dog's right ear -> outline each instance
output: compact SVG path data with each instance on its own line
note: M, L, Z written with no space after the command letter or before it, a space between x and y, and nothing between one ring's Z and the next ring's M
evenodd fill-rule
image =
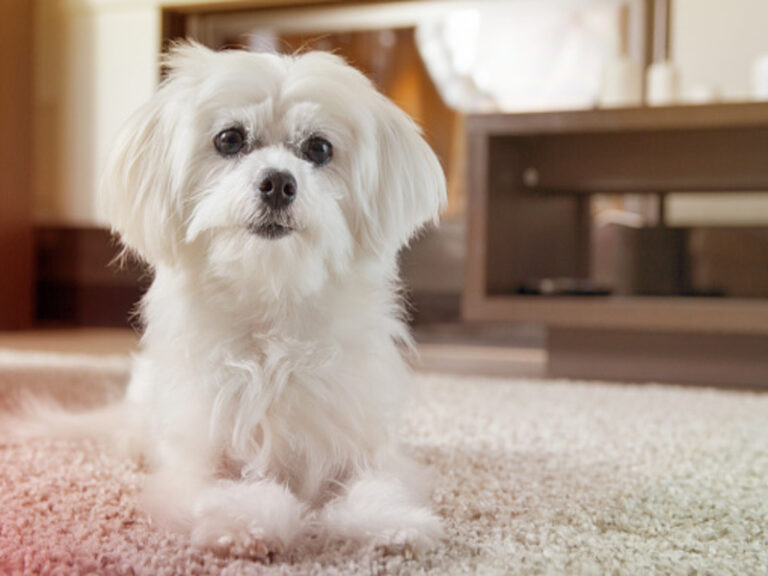
M119 134L114 144L102 179L100 193L102 205L113 231L117 233L126 247L151 264L171 264L176 261L183 238L184 217L183 194L189 161L184 152L183 136L181 112L183 108L187 86L193 83L198 68L212 51L197 44L183 43L172 48L164 62L168 70L168 76L154 96L132 115Z
M119 134L113 146L101 184L101 199L112 230L119 235L124 245L151 264L171 263L175 260L178 248L177 241L180 224L174 200L179 195L172 171L173 156L166 126L167 121L163 117L165 105L161 94L157 94L134 113Z

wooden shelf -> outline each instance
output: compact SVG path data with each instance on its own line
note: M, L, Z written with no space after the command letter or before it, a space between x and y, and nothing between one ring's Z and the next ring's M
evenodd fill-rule
M768 191L768 103L735 104L501 115L474 115L467 118L469 192L467 271L463 311L467 320L540 322L555 327L768 335L768 299L734 300L723 298L651 297L556 297L511 295L525 278L589 278L590 217L588 196L595 193L648 193L720 191Z
M588 329L608 329L701 332L725 332L747 334L768 334L768 301L764 300L690 298L684 297L611 297L488 296L477 300L467 298L464 303L464 313L467 318L478 321L510 320L522 322L539 322L555 327L576 327Z
M739 103L603 109L507 114L477 114L468 116L468 128L470 132L480 132L490 136L560 134L591 132L653 132L661 130L734 128L751 128L768 125L768 104L761 102L745 102Z

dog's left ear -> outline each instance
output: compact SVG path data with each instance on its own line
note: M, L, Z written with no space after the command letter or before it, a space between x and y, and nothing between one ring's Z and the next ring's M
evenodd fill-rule
M204 75L211 51L199 44L184 42L174 46L164 60L170 74L152 98L136 111L123 127L115 141L102 178L100 194L102 208L109 220L114 232L118 233L124 246L153 266L160 264L170 265L176 261L183 238L184 222L182 191L184 187L183 177L187 173L181 142L193 140L195 136L185 129L190 122L183 122L180 114L190 96L190 90Z
M444 173L437 157L423 138L419 127L396 105L378 93L377 130L377 177L374 185L376 192L373 202L374 218L368 220L368 225L375 227L368 231L375 251L397 250L408 243L425 224L437 222L440 209L446 204L446 183Z

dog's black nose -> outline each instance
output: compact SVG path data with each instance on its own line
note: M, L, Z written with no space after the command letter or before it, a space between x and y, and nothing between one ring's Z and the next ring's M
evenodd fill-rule
M258 184L258 188L261 194L262 199L271 209L279 209L287 207L294 200L297 193L297 183L294 177L291 173L284 171L269 171Z

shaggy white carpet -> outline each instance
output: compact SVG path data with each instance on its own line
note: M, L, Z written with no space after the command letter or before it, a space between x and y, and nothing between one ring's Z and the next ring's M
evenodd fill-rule
M419 376L420 399L413 403L402 430L403 440L417 457L437 470L436 507L445 520L449 537L442 547L418 558L376 549L327 548L308 542L267 564L218 556L191 548L186 538L155 529L137 505L142 473L134 464L116 459L97 444L59 440L17 442L0 439L0 574L210 575L387 574L724 574L745 575L768 574L768 395L669 387ZM0 354L0 392L31 383L71 399L112 388L125 374L125 359Z

